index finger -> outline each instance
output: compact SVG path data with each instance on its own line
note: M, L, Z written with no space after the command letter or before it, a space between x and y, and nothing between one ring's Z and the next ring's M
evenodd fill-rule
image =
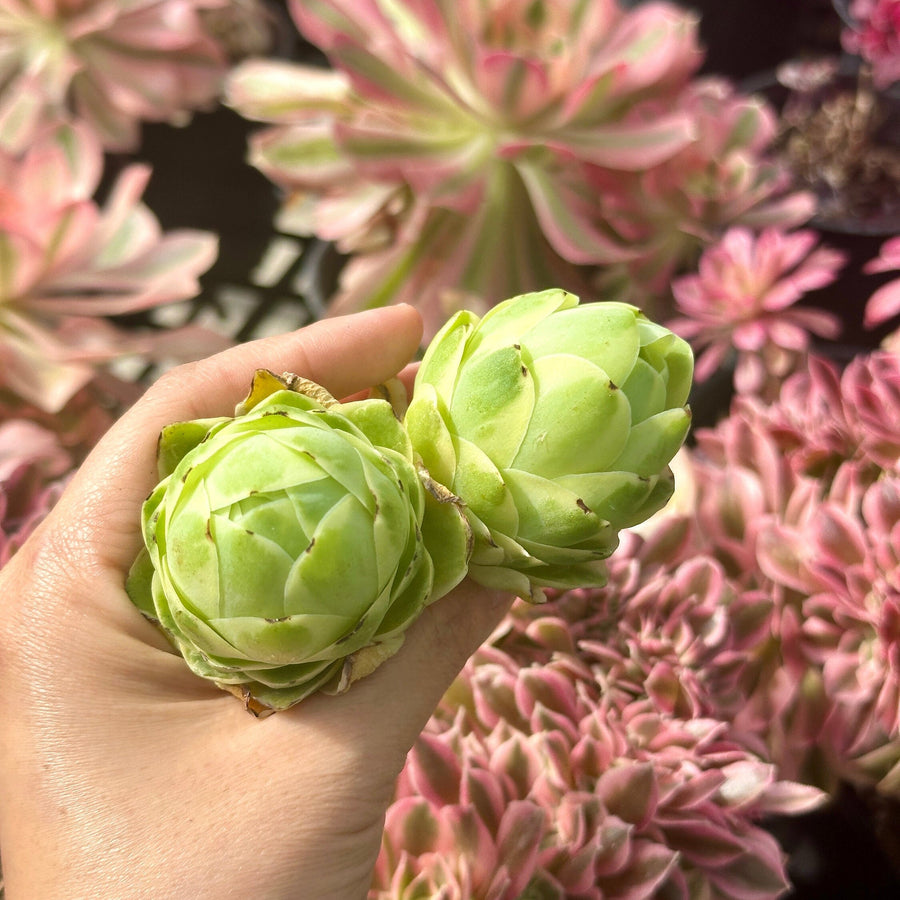
M99 554L103 563L120 569L129 567L140 546L139 521L141 504L157 482L156 445L160 429L174 422L233 414L235 404L246 396L256 368L294 372L319 383L338 398L392 378L414 355L423 332L419 315L411 307L394 306L317 322L297 331L240 345L198 362L181 366L164 375L108 432L82 466L52 514L53 519L77 516L82 546L66 550Z

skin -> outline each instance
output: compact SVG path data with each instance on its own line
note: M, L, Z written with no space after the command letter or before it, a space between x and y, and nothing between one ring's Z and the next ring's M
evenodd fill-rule
M0 849L8 899L72 898L299 897L342 900L365 897L380 842L384 813L407 752L451 680L508 609L509 598L466 583L424 611L397 655L340 697L314 696L288 711L257 721L234 698L195 676L126 598L124 576L140 547L139 510L155 482L155 442L161 426L174 421L231 414L257 367L292 371L318 381L336 396L348 396L395 375L411 359L422 335L417 312L403 305L319 322L296 332L243 345L164 375L111 429L76 475L55 509L0 575Z

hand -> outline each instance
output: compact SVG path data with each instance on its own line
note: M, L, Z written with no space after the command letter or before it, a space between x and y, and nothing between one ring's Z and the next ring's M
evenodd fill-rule
M258 367L297 372L324 385L336 396L346 396L392 377L409 361L421 337L421 323L411 307L393 307L317 323L294 333L247 344L165 374L102 440L74 478L53 512L0 574L0 833L8 900L56 898L305 898L345 900L365 897L381 837L383 815L408 750L459 668L504 614L509 600L466 583L424 611L397 655L339 697L315 695L290 710L257 721L238 700L192 674L156 629L141 617L124 592L124 578L140 546L140 505L155 483L155 446L160 427L175 421L230 414Z

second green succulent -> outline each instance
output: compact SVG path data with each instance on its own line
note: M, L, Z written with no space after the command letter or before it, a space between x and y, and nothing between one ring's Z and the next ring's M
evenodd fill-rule
M604 584L605 560L617 545L619 529L640 523L665 504L674 488L669 462L684 441L691 421L687 402L694 362L688 344L626 303L579 303L578 297L557 289L508 299L480 317L465 310L452 318L430 344L419 371L405 422L414 450L432 476L462 500L476 541L468 572L478 581L540 601L545 587L564 588Z

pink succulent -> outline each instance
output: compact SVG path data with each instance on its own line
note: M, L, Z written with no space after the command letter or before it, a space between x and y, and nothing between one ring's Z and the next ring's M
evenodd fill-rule
M660 714L649 700L618 699L607 691L601 667L587 667L578 657L558 651L542 664L521 665L516 656L487 645L465 669L408 759L389 813L372 899L429 896L499 898L526 896L608 898L690 897L701 889L711 896L777 897L786 887L782 857L774 840L754 823L755 817L767 811L800 811L821 801L819 792L777 781L773 769L728 739L726 723L700 718L687 721Z
M134 353L157 358L191 358L224 347L226 339L193 325L156 335L119 330L107 320L106 316L136 312L192 297L199 289L198 277L215 259L217 244L213 234L186 230L163 234L155 217L139 200L150 173L145 165L132 165L120 173L102 209L91 199L101 177L103 158L101 146L84 124L53 129L20 156L0 153L0 245L3 249L4 266L0 286L0 385L47 411L56 412L96 374L98 364Z
M773 581L802 598L798 645L805 648L804 664L812 664L827 704L822 710L817 747L835 773L860 781L858 758L900 740L900 554L897 549L900 532L900 480L896 474L874 481L860 497L855 491L843 497L817 502L804 521L793 524L772 521L760 541L760 565ZM869 778L876 774L871 764L866 766Z
M840 777L899 786L900 735L898 631L897 485L900 474L900 357L883 351L855 359L841 374L834 365L811 357L809 371L788 378L777 402L766 406L755 398L738 397L729 416L713 429L699 431L692 459L695 469L696 512L687 553L706 553L721 561L735 595L769 597L772 605L756 648L749 646L739 684L745 700L733 721L743 740L777 764L783 778L808 779L828 788Z
M791 597L760 569L760 532L772 516L746 523L749 511L765 510L758 491L748 491L749 508L737 513L744 496L735 484L730 499L724 497L720 519L729 523L730 533L720 532L708 509L685 531L677 519L662 523L650 542L622 546L627 560L610 567L610 585L599 591L570 591L538 610L524 609L526 626L518 625L515 648L541 646L557 654L567 648L560 636L567 633L573 652L592 669L606 696L618 703L647 700L660 715L682 717L686 722L703 717L734 722L733 740L777 766L781 779L802 780L814 777L808 765L824 727L824 717L817 712L827 704L821 683L817 691L808 677L818 645L800 631L799 615ZM718 494L720 481L707 488L709 473L716 469L698 460L699 497ZM738 469L726 469L722 481L729 483ZM667 600L657 608L656 597Z
M642 307L650 308L667 294L671 279L705 247L715 242L728 227L739 225L755 229L778 226L782 230L805 224L815 210L815 200L810 193L790 191L791 175L787 168L768 153L777 132L777 118L774 110L763 97L742 95L725 79L710 77L693 80L678 98L678 105L693 121L695 139L670 158L642 172L614 174L597 187L607 195L619 197L617 211L609 214L624 234L629 234L640 254L633 260L613 267L601 277L601 283L612 283L624 273L632 289L631 298L640 297Z
M627 700L649 698L659 713L684 719L733 716L744 700L742 685L745 667L767 632L773 601L760 592L743 590L712 555L706 555L699 539L684 532L685 521L674 519L660 523L650 539L628 534L610 562L609 582L603 589L566 591L543 606L516 606L498 643L518 659L544 663L555 653L572 654L601 675L605 694Z
M816 248L817 234L807 230L788 233L769 227L756 237L746 228L732 228L700 258L698 273L679 278L672 287L678 312L683 315L669 323L682 336L692 341L700 352L696 370L697 379L704 380L725 363L732 352L737 354L735 385L740 393L768 393L805 359L810 345L810 334L832 338L840 333L839 319L824 311L794 306L806 293L832 283L846 258L840 253L825 247Z
M842 391L845 398L845 414L858 448L860 457L887 471L896 471L900 465L900 436L896 424L900 415L900 354L879 351L854 359L842 375Z
M842 462L853 458L858 448L857 436L848 416L840 372L834 364L816 356L809 356L806 372L795 373L783 383L778 403L767 405L739 401L739 417L766 435L775 443L776 453L783 456L784 464L796 473L807 473L829 481Z
M791 813L810 808L824 796L806 784L832 791L841 778L900 792L900 504L900 357L882 351L855 360L844 370L811 356L809 369L789 377L775 403L741 395L717 427L700 430L686 456L694 502L640 534L628 531L609 563L609 583L602 589L563 591L541 606L518 603L448 692L402 774L382 856L378 898L429 896L461 896L476 883L472 896L503 896L513 857L530 890L548 897L746 896L777 897L785 885L779 848L754 820L764 810ZM456 822L467 813L466 834L479 834L480 858L496 862L497 883L481 872L460 832L424 853L416 822ZM499 811L514 808L529 823L514 854ZM425 833L450 835L446 825L431 825Z
M900 276L881 286L868 300L865 308L864 322L867 327L874 327L887 321L900 313ZM864 272L872 274L896 271L900 272L900 235L889 239L882 244L878 257L868 262L864 267ZM897 9L900 10L900 2Z
M757 427L771 435L796 471L820 478L826 491L840 463L851 461L868 470L874 479L881 470L896 471L900 457L900 436L895 425L900 415L900 355L885 350L855 357L841 373L835 365L816 357L810 357L808 371L795 374L784 383L778 404L769 405L740 406L742 414L752 419Z
M545 832L547 814L537 803L519 798L513 780L501 771L492 770L489 758L477 741L453 728L442 734L423 734L411 754L398 784L397 799L387 812L382 852L377 862L372 897L400 898L435 897L510 900L520 898L531 877Z
M49 511L61 492L67 474L73 466L73 460L53 432L25 419L0 420L0 568L7 562Z
M885 88L900 79L900 0L853 0L848 11L856 24L842 31L842 41L845 49L860 56L871 66L873 83L879 88Z
M623 597L623 611L617 625L620 634L613 645L603 632L582 638L579 646L585 658L602 664L611 687L631 690L637 698L646 695L660 712L687 720L711 716L730 719L744 703L742 679L752 655L767 633L773 600L761 592L737 591L715 559L697 555L669 571L663 570L649 576L631 597Z
M5 0L0 9L0 149L24 151L44 127L74 116L89 123L108 149L127 150L136 148L141 120L184 123L195 109L205 107L217 98L226 65L225 54L203 25L201 11L223 5L223 0Z
M577 289L585 280L580 266L626 261L635 255L631 233L618 233L605 197L590 188L589 172L643 171L672 156L694 139L691 115L678 108L677 96L701 62L695 18L671 4L653 2L625 12L615 0L583 4L498 0L460 3L318 0L290 5L301 32L327 53L334 71L285 64L246 63L230 78L227 98L243 115L276 124L253 140L252 161L289 192L282 221L285 227L337 241L341 250L360 254L347 268L334 309L341 310L405 299L422 306L431 332L455 305L489 303L551 282Z
M754 820L764 812L794 813L808 809L824 798L811 784L830 790L843 778L900 791L900 439L900 357L879 352L856 360L844 372L812 356L809 370L791 376L772 405L751 396L737 397L730 415L714 428L700 430L686 458L694 501L643 533L625 532L604 588L562 592L540 607L519 602L451 688L406 764L388 822L373 898L527 896L529 891L548 897L778 897L786 887L781 851ZM519 823L520 843L511 842L504 810Z

